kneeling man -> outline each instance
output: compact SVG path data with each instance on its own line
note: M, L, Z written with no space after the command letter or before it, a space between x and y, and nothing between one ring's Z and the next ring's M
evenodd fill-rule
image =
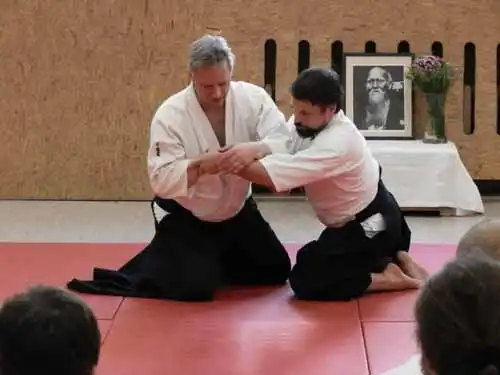
M290 152L270 154L242 169L225 169L224 172L236 173L241 177L279 192L303 186L307 197L320 221L326 226L319 238L307 244L298 251L296 263L291 272L290 284L298 298L313 300L350 300L370 291L411 289L420 287L427 276L425 270L413 261L408 253L411 237L411 232L394 197L385 187L381 177L381 168L371 153L363 136L340 108L343 92L337 72L329 69L312 68L302 72L291 87L295 113L288 124L295 127L290 145Z
M265 90L250 83L232 80L234 56L225 39L218 36L207 35L191 44L190 65L191 82L186 88L166 99L156 112L150 127L150 145L148 153L148 168L150 183L155 196L152 203L156 231L153 239L140 253L117 270L95 268L92 280L72 279L67 288L84 293L168 299L184 301L210 301L222 285L281 285L286 283L291 267L289 256L269 224L261 214L252 196L250 182L233 175L204 174L218 164L245 166L269 152L285 152L289 134L285 118ZM227 145L234 145L229 152L222 153L218 150Z

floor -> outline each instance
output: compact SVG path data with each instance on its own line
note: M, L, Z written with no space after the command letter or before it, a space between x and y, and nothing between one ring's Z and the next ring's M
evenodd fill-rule
M413 338L412 308L417 292L403 292L367 295L357 301L342 303L315 303L294 301L288 288L223 291L215 302L194 304L97 296L84 296L97 315L103 335L102 355L97 375L129 375L140 373L151 375L177 374L184 375L212 374L225 375L327 375L333 374L352 375L378 374L402 363L417 350ZM152 236L152 223L147 202L70 202L4 201L0 204L0 299L31 284L44 283L63 286L71 277L88 278L93 266L116 267L138 251ZM414 256L433 273L454 256L454 246L465 231L483 216L452 218L424 217L407 217L413 233ZM301 201L258 201L262 211L293 256L299 244L315 237L321 229L306 203ZM486 216L500 216L500 200L496 198L485 199Z
M112 242L133 243L149 241L153 233L153 228L149 205L147 202L87 202L57 201L0 201L0 241L47 242ZM308 204L300 200L285 201L280 199L259 201L260 208L283 242L305 242L315 237L321 230L321 226L315 218ZM413 242L455 244L466 229L483 218L480 216L466 217L440 218L436 217L409 217L408 221L413 232ZM486 216L500 216L500 197L487 197L485 201Z

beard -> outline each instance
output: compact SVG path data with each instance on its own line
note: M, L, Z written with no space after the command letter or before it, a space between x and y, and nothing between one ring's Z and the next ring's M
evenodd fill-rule
M383 103L385 100L385 94L382 90L374 89L376 90L371 90L369 93L369 104L376 105Z
M307 138L313 138L323 130L328 124L329 123L326 123L321 126L317 128L311 128L306 126L299 122L295 122L295 126L297 134L302 138L306 139Z

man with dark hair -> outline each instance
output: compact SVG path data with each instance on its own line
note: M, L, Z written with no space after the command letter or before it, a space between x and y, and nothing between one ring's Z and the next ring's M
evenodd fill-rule
M99 359L100 351L101 337L97 321L91 309L78 297L70 292L57 288L42 286L37 286L6 300L0 310L0 374L5 375L92 375Z
M396 290L420 287L427 274L408 254L411 233L395 199L382 182L380 166L371 153L363 136L341 109L343 90L337 73L331 69L311 68L302 72L291 86L294 109L289 125L295 128L289 153L279 153L269 154L236 173L241 177L279 192L303 186L307 197L319 219L326 227L317 240L311 241L298 251L296 263L291 272L290 285L298 298L313 300L347 300L358 297L368 291Z

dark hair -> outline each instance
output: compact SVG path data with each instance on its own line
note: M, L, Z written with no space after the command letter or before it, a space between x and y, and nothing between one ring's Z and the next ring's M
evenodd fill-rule
M438 375L500 375L500 264L484 256L477 254L473 256L464 256L449 263L438 273L430 278L422 290L416 303L415 312L417 324L417 336L425 363Z
M344 96L343 89L338 73L332 69L326 68L309 68L301 72L291 86L291 93L294 98L301 101L307 101L316 106L324 108L334 106L336 106L336 111L338 112L342 106L343 94Z
M58 375L88 375L92 374L99 358L101 337L97 321L92 311L79 297L62 289L44 286L36 286L7 300L0 310L0 375L31 375L35 374Z

